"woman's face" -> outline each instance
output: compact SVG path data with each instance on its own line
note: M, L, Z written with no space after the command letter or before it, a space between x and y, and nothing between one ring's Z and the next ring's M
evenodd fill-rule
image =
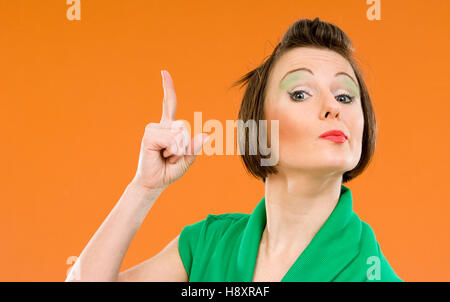
M299 47L290 50L282 55L276 63L268 80L265 104L265 117L268 122L269 138L273 138L270 133L270 120L279 120L279 142L278 169L285 172L299 170L330 176L339 175L356 167L361 155L364 122L358 82L349 62L340 55L332 51L307 47ZM341 130L349 138L343 143L338 143L318 137L323 133L333 129Z

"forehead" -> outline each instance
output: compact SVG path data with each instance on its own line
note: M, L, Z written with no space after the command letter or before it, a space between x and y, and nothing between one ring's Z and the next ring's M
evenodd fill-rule
M328 49L322 49L307 47L297 47L286 52L280 57L274 67L273 71L276 79L280 79L282 77L288 72L296 68L305 67L311 69L315 76L321 74L325 76L333 76L338 72L345 72L352 76L356 80L355 74L349 62L344 57L337 53Z

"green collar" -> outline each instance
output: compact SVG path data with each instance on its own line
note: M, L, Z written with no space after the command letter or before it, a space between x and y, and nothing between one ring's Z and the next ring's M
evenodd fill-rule
M330 281L342 271L359 253L359 246L361 239L362 228L360 218L353 212L352 205L352 195L350 189L345 186L341 185L340 197L336 207L308 245L282 279L281 282L298 281ZM258 250L262 234L266 224L266 219L265 196L264 196L251 214L245 228L238 255L237 264L238 275L242 277L244 282L251 282L253 278Z

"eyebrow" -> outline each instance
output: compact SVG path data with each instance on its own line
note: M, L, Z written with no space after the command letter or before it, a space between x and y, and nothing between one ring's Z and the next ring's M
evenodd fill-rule
M296 71L303 70L308 72L314 75L312 71L311 70L307 68L301 67L302 68L297 68L288 72L284 75L280 81L281 84L282 82L287 75ZM345 72L339 72L335 74L335 77L339 75L345 75L349 77L354 83L358 88L358 85L355 80L354 80L352 76Z

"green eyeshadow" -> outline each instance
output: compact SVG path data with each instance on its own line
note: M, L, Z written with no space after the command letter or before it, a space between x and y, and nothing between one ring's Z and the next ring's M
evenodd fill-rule
M287 89L289 86L296 82L304 79L308 77L309 75L309 73L305 71L301 70L299 71L293 72L287 75L280 84L280 89L283 90Z
M280 84L280 89L282 90L286 90L292 85L297 82L305 79L311 76L307 71L303 70L299 70L291 73L286 76ZM360 97L359 89L357 86L348 76L343 75L338 77L339 81L348 88L353 95L358 98Z
M359 89L351 79L347 76L341 76L340 78L340 82L344 84L350 91L355 97L359 98L360 96Z

